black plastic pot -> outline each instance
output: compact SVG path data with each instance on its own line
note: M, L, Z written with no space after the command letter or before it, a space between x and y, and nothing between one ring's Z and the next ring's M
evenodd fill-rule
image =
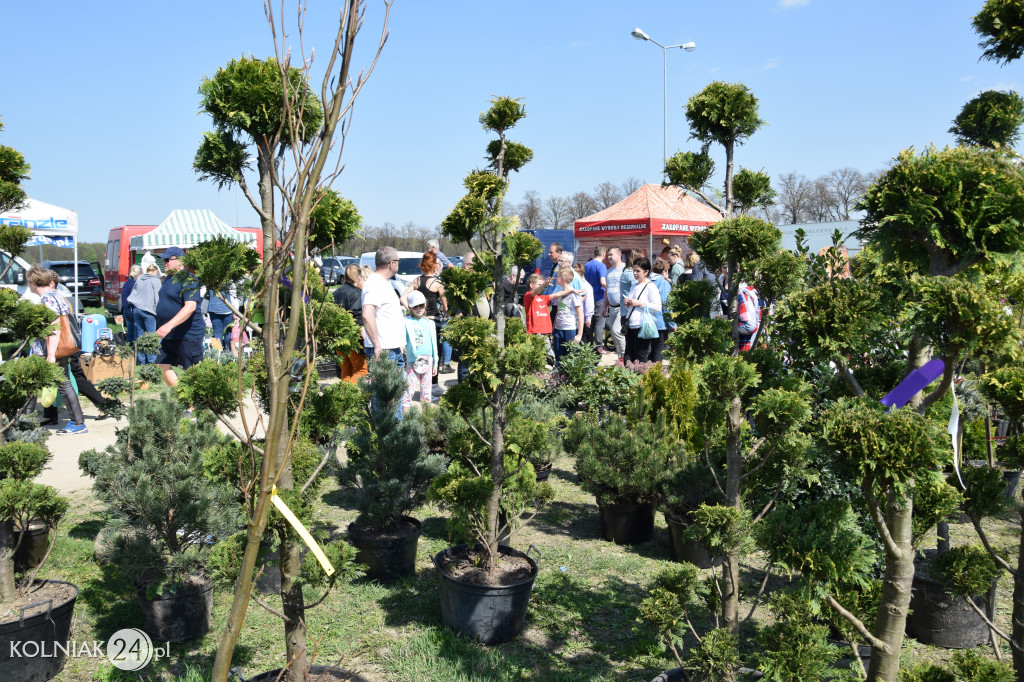
M906 623L906 633L922 643L953 649L973 648L989 642L989 628L979 615L958 596L948 593L942 584L928 577L922 569L919 558L913 581L910 611ZM971 599L983 612L985 607L983 597L976 596ZM934 556L936 550L926 550L924 554Z
M686 519L674 517L666 512L665 519L668 527L670 540L670 555L673 561L681 563L688 562L700 568L705 569L721 565L724 558L720 555L714 555L705 547L696 541L684 538L683 534L687 530L689 523Z
M326 673L330 674L336 680L352 682L367 682L366 678L347 670L319 665L312 665L309 671L311 675L322 675ZM244 681L246 682L273 682L277 680L282 671L280 668L275 670L266 672ZM282 682L287 682L290 678L286 675L281 677Z
M48 545L49 535L49 527L41 521L34 521L29 524L28 531L15 530L15 541L17 541L17 536L21 535L20 544L14 558L15 562L15 571L22 572L33 569L39 566L45 556Z
M150 600L146 595L146 585L137 586L137 599L141 610L144 630L156 642L182 642L202 636L209 630L212 608L214 583L210 580L200 579L196 583L180 586L174 594L161 594Z
M46 581L40 584L60 584L69 585L75 589L75 595L63 603L56 604L49 600L39 600L44 603L49 602L47 611L0 623L0 677L11 682L44 682L53 678L61 672L65 664L74 606L78 595L78 587L62 581Z
M446 574L442 566L451 555L467 551L467 545L458 545L439 552L433 559L439 582L442 622L449 629L485 644L496 644L512 640L523 631L530 594L539 569L536 562L526 554L503 545L498 545L501 555L525 558L532 567L532 575L524 581L508 586L479 585L458 580Z
M603 504L598 500L601 532L602 538L620 545L629 545L640 544L650 539L654 529L655 507L651 504Z
M545 481L550 475L553 467L552 463L541 464L534 467L537 482Z
M400 520L408 524L412 524L413 528L403 528L393 534L381 534L359 527L355 522L348 525L348 535L357 550L356 561L368 567L367 577L382 582L394 581L414 574L418 540L422 530L420 521L404 515Z

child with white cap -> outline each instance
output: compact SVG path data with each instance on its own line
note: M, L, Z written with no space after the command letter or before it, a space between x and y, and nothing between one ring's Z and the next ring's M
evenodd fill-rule
M432 376L436 375L438 370L438 345L435 325L433 321L425 317L426 305L425 295L417 289L407 294L407 301L412 317L406 319L406 370L407 388L402 399L403 414L410 407L413 393L419 389L421 403L429 403L432 399Z

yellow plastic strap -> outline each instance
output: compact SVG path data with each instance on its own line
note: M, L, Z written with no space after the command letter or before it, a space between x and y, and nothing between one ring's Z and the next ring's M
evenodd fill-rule
M272 489L271 501L280 512L288 521L308 546L323 568L327 576L332 576L335 570L318 544L301 522L278 495L276 485Z

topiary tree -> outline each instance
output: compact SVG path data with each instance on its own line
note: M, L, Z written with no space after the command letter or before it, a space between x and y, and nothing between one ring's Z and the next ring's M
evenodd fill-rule
M981 93L966 103L953 122L953 126L949 130L960 145L974 145L992 149L1007 148L1011 147L1019 140L1021 127L1024 123L1024 100L1016 91L998 91L990 90Z
M743 83L731 84L715 81L689 99L685 108L685 114L691 129L691 136L703 144L700 153L678 152L665 162L665 171L669 184L677 185L697 195L725 217L733 216L738 203L743 213L755 206L769 204L774 194L769 176L762 170L757 172L743 169L735 175L739 183L734 183L734 159L735 147L742 144L766 123L759 117L758 100ZM704 192L714 172L715 166L708 152L712 143L721 144L725 152L724 205L716 202Z
M1024 55L1024 8L1015 0L987 0L982 9L972 20L974 29L983 39L978 45L983 48L982 58L999 62L1004 66Z
M369 69L355 77L350 74L355 40L364 19L362 0L345 0L318 96L310 84L312 60L302 49L302 11L299 17L298 59L293 63L288 42L275 40L276 56L266 59L247 57L234 60L200 83L201 111L211 117L214 131L206 133L193 163L198 175L222 188L237 184L260 220L263 236L262 261L248 248L218 242L189 251L184 263L210 291L222 291L227 283L251 278L252 292L246 310L236 310L242 323L262 338L259 359L251 358L266 440L256 442L254 425L242 418L242 428L234 431L249 453L261 461L258 481L253 483L245 550L229 618L221 637L212 677L215 682L225 682L250 598L252 575L271 508L271 491L276 487L284 500L300 514L304 496L313 486L324 468L317 465L301 473L293 465L293 455L313 434L302 434L305 405L320 401L321 416L351 404L331 391L310 390L316 386L315 362L317 343L332 343L317 336L316 326L326 302L311 295L319 278L308 265L311 252L319 245L351 235L358 218L328 188L343 169L338 154L348 130L345 122L387 39L388 2L379 42ZM293 678L305 679L309 665L302 587L302 546L294 532L284 531L281 536L282 605L286 658ZM218 396L235 395L236 407L242 403L240 367L233 385L221 386L214 391ZM267 19L276 36L289 34L266 6ZM343 415L337 414L332 428L321 427L321 436L336 443L335 433ZM254 169L257 180L255 191L248 184L246 172ZM253 321L258 309L263 322ZM326 452L316 459L330 459Z
M810 415L808 390L798 381L788 381L765 370L780 363L781 348L740 352L737 299L741 280L755 287L766 302L775 301L796 284L800 266L794 254L779 251L781 233L769 224L748 215L724 220L693 236L692 244L712 270L729 264L730 321L703 319L708 302L706 286L688 305L681 306L675 316L680 326L673 335L672 345L680 356L672 361L693 363L700 401L696 411L702 439L697 448L728 508L741 517L747 514L747 505L756 504L757 513L750 513L750 523L756 525L772 507L786 482L800 479L806 466L806 438L799 432ZM739 564L743 543L734 543L723 549L721 618L724 627L732 631L739 625ZM767 309L762 313L761 331L771 323ZM743 429L752 421L755 433L746 436ZM749 496L747 490L758 490L761 494Z
M847 480L861 488L870 518L885 551L883 584L874 625L865 622L836 599L831 608L846 618L873 647L869 680L896 680L913 575L915 533L940 519L933 515L914 521L915 506L927 499L940 500L922 489L951 454L934 432L948 423L948 414L936 414L939 401L945 399L958 368L975 357L1008 357L1020 343L1020 331L990 292L977 283L974 273L1001 255L1016 253L1022 245L1017 225L1024 188L1024 173L1002 152L977 148L929 149L920 154L904 150L865 195L858 208L866 212L859 233L866 241L865 253L855 262L853 282L820 276L825 268L811 259L804 287L781 303L777 326L797 369L834 362L840 382L821 396L831 402L843 392L861 397L859 401L840 401L823 413L824 446L850 465L839 468ZM906 400L907 408L883 416L876 402L906 375L941 357L941 377L923 392L919 390Z
M34 582L39 570L49 556L56 538L57 526L68 510L68 501L58 495L54 488L33 482L34 478L40 474L52 457L44 445L38 443L8 442L0 445L0 604L11 601L25 594ZM20 582L16 582L15 565L15 555L23 538L31 523L42 520L51 530L52 536L43 559L34 570L27 571Z
M447 291L468 312L487 278L492 289L493 321L468 315L452 320L446 330L446 337L460 353L460 363L468 367L468 379L442 399L458 414L478 442L462 441L461 449L448 450L461 461L435 484L435 494L453 508L483 547L483 569L491 575L499 558L499 538L510 529L500 518L507 483L526 478L532 469L524 453L506 449L506 428L509 419L508 408L518 400L528 376L543 369L545 350L541 337L527 334L522 319L505 317L503 280L514 265L523 266L540 256L541 244L534 236L516 231L518 219L505 216L502 209L510 170L517 170L533 156L529 149L507 140L507 133L527 115L520 99L496 96L479 120L484 129L498 135L489 148L490 170L473 170L463 182L467 192L441 224L442 234L453 241L465 243L475 255L472 275L447 276L444 284L460 284ZM486 455L481 462L481 446Z

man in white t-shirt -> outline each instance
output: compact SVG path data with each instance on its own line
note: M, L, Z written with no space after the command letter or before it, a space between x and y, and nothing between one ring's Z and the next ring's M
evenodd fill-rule
M621 249L612 246L607 253L606 260L608 269L606 277L607 283L606 292L601 316L607 319L607 323L610 330L618 361L621 362L625 351L625 335L622 329L622 320L620 319L621 299L620 281L624 270L624 264L621 257Z
M375 255L376 271L365 280L362 290L362 310L365 353L368 359L385 357L391 359L401 367L405 366L404 348L406 339L404 314L398 295L388 281L397 271L399 263L397 252L393 247L386 246L379 249Z

